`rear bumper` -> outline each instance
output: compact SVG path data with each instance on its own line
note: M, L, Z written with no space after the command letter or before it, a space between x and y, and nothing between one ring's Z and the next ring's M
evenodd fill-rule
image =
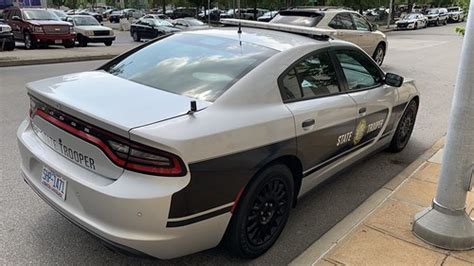
M75 224L101 239L108 244L128 253L137 254L145 254L163 259L173 258L193 253L216 246L220 242L231 216L229 212L203 221L180 227L167 227L168 217L172 194L184 188L189 182L189 176L175 178L150 176L127 171L117 180L108 179L92 172L68 160L45 144L36 136L27 118L20 126L17 132L18 143L22 161L21 168L24 179L38 195L64 216ZM67 182L66 191L66 197L64 201L44 186L41 182L41 171L45 166L64 178Z

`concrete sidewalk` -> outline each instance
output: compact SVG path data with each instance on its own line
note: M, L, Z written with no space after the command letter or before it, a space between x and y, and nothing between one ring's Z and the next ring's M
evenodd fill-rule
M43 49L25 50L21 48L16 49L10 52L4 52L0 53L0 67L27 65L41 64L60 63L81 61L94 60L101 60L110 59L140 44L138 43L132 43L128 44L115 44L109 47L100 45L85 47L76 47L68 49L57 46L53 46Z
M436 192L438 175L440 170L444 142L443 138L398 176L391 181L371 197L367 201L328 232L291 263L295 265L410 265L474 265L474 250L460 252L440 249L427 244L412 234L411 229L415 214L429 206ZM474 218L474 191L468 193L467 208L469 215Z

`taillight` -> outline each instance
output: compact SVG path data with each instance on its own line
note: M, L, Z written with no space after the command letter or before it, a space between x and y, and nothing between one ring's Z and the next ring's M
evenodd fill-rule
M152 175L169 176L184 176L187 172L183 162L177 155L138 143L134 142L112 133L86 123L80 120L65 114L47 105L30 96L30 117L32 118L37 115L54 125L81 139L94 145L103 151L106 156L115 164L128 170Z

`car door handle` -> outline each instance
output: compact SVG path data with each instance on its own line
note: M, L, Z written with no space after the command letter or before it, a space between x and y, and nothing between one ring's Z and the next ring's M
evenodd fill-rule
M359 113L360 115L364 115L366 113L367 109L364 107L363 107L359 109Z
M315 124L315 120L313 119L307 119L309 120L305 120L302 124L302 127L305 128L312 126Z

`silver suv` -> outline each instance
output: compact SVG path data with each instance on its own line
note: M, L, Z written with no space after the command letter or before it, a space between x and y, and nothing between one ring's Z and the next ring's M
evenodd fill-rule
M367 53L381 66L387 51L387 39L385 34L377 30L377 26L372 24L364 17L355 11L342 9L293 8L288 10L282 11L269 22L272 23L287 24L291 25L309 27L315 27L327 34L336 38L351 42L357 45Z

